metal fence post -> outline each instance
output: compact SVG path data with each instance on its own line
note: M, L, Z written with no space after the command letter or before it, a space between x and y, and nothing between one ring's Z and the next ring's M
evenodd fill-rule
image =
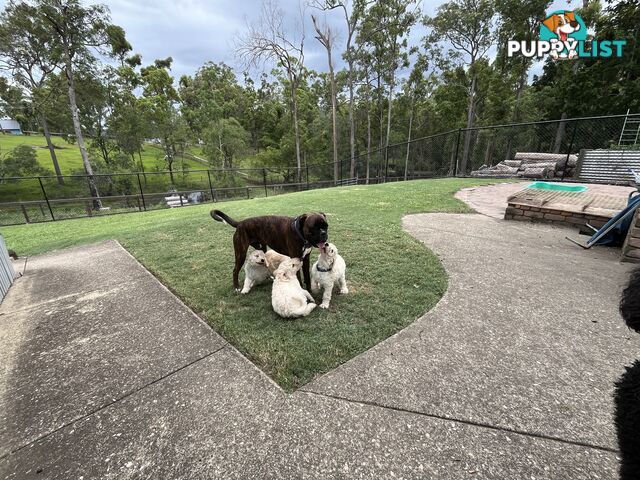
M310 166L306 165L306 176L307 190L309 190L309 167Z
M20 204L23 214L25 218L25 223L30 223L30 219L29 219L27 211L23 203L21 201Z
M458 164L459 146L462 128L459 128L457 133L456 142L455 154L454 161L454 175L452 176L458 176Z
M388 182L387 181L388 171L388 145L385 145L385 156L384 161L385 159L384 178L384 183Z
M207 170L208 181L211 194L212 198L212 202L216 203L215 202L215 194L212 183L210 174L210 170Z
M139 173L136 173L140 192L140 193L144 210L146 211L146 203L142 187Z
M263 168L263 182L265 194L265 197L268 197L267 187L266 176L266 170L267 169Z
M51 215L53 221L55 221L55 219L51 206L44 187L41 177L38 177L38 179L44 198L46 202Z
M570 143L565 161L561 178L561 181L564 181L571 151L573 147L576 135L578 121L574 121L574 126Z
M250 190L248 186L246 188L247 199L250 199Z

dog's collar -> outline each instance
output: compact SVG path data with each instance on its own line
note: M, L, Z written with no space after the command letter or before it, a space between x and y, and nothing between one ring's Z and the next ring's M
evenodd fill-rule
M302 257L306 256L305 255L305 250L306 250L313 247L312 246L310 242L306 239L300 230L299 225L299 220L299 216L294 219L292 223L292 227L295 232L303 243L302 252Z
M331 262L329 267L327 268L320 267L319 264L316 264L316 269L320 272L326 273L331 271L335 263L335 257Z

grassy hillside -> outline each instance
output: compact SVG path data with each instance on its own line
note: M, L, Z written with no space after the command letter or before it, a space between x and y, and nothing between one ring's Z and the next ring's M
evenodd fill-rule
M452 196L461 187L491 182L475 179L447 179L402 182L371 186L358 186L324 189L250 200L227 202L218 205L224 212L237 219L266 214L296 215L308 211L322 211L327 214L330 226L330 240L337 245L347 264L348 295L335 295L329 311L317 309L307 318L290 321L281 320L271 309L269 284L257 287L246 296L237 294L232 290L231 275L233 265L232 228L212 220L209 215L212 204L167 210L0 228L8 246L25 255L113 238L119 241L164 283L204 319L286 389L293 389L369 348L410 323L435 305L446 289L446 276L436 256L401 229L401 217L407 213L424 212L467 212L469 208ZM314 250L311 262L318 256Z
M53 175L54 169L44 135L26 135L18 136L14 135L0 134L0 152L5 153L20 145L27 145L33 147L37 153L38 162ZM83 168L80 153L77 145L69 143L59 137L51 137L56 148L56 154L63 174L70 174ZM164 154L161 149L152 145L146 144L142 156L143 165L146 171L165 170L166 166L163 160ZM190 169L205 168L203 163L185 157L184 162ZM192 147L189 152L198 156L202 156L200 149Z

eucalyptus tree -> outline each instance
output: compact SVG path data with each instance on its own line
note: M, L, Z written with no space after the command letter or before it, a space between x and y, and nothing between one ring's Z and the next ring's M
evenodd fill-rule
M323 46L326 50L327 54L329 71L329 79L331 91L332 144L334 180L334 184L338 182L338 146L337 123L337 102L336 81L332 57L335 38L335 33L327 23L320 25L316 16L312 15L312 20L316 34L316 38Z
M187 141L187 126L178 109L179 95L173 84L173 78L169 73L173 59L169 57L165 59L158 59L151 65L141 68L140 74L143 91L140 100L140 108L147 124L149 134L159 141L164 153L164 158L170 173L171 182L175 185L174 170L174 163L178 155L184 148Z
M439 7L435 16L431 18L425 17L425 24L433 29L431 39L449 43L458 55L468 67L468 75L470 79L468 90L468 100L465 138L462 158L459 165L459 172L465 173L468 160L472 131L475 115L477 77L476 64L479 60L484 58L493 44L495 37L495 29L493 24L496 14L495 4L493 0L450 0Z
M298 112L298 103L297 94L304 71L304 29L298 36L286 34L284 26L284 13L273 0L266 0L263 4L260 18L256 24L249 25L247 31L238 41L236 47L236 53L247 67L256 67L268 61L275 61L276 65L284 69L288 79L288 86L295 140L295 151L298 183L301 178L301 139Z
M409 32L418 19L419 10L414 1L410 0L388 0L384 2L375 2L365 11L358 32L357 41L370 51L371 63L376 75L379 105L379 114L380 130L379 145L387 151L391 132L391 123L393 96L397 81L396 75L398 70L409 66L408 44L407 39ZM382 95L386 96L386 133L383 133L384 127L382 100Z
M350 177L354 177L355 173L355 152L356 148L355 131L355 108L354 104L356 83L357 81L356 60L360 46L356 40L357 31L368 3L372 2L369 0L312 0L311 5L322 10L337 10L341 11L345 21L346 27L346 41L345 50L342 55L348 66L347 73L347 85L349 92L349 106L348 110L349 122L350 169Z
M56 176L59 184L64 184L62 174L51 137L44 106L48 98L43 92L43 87L50 75L58 69L60 59L47 54L52 47L52 41L38 14L37 8L27 3L10 0L0 15L0 65L11 73L13 81L26 92L33 111L43 131Z
M91 5L85 6L78 0L34 0L35 14L39 19L45 34L50 38L50 47L47 54L51 60L61 65L67 84L70 111L76 140L80 151L84 168L87 174L94 208L102 207L85 143L77 104L75 72L79 67L88 69L96 60L95 54L118 56L132 49L126 40L123 29L110 23L109 9L103 5Z

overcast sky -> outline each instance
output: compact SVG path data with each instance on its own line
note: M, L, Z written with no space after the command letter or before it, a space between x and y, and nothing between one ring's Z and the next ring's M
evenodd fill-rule
M197 69L207 61L224 62L231 65L239 75L244 70L234 55L234 40L245 31L247 23L255 22L259 18L263 0L107 0L102 2L109 6L113 22L123 27L134 50L142 55L144 64L150 63L155 59L171 56L174 61L172 70L176 79L185 74L193 75ZM305 0L277 0L283 11L286 28L292 34L299 34L304 28L305 38L305 62L308 68L325 72L327 68L325 51L315 38L310 16L312 9L306 7L304 27L300 26L300 9ZM326 14L326 20L341 34L336 44L339 53L345 48L344 21L338 10ZM422 12L433 15L443 0L430 1L426 0L421 3ZM410 43L417 44L424 33L424 27L415 26L410 36ZM568 1L555 0L554 9L571 8ZM339 54L334 56L339 68L343 64ZM4 7L5 0L0 0L0 6ZM319 12L320 18L325 17L325 13ZM264 69L270 71L271 65Z

